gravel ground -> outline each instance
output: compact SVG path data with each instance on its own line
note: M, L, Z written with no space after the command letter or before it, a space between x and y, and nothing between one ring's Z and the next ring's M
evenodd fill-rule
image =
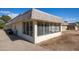
M45 41L38 44L39 45L42 47L55 51L79 51L79 31L66 31L62 33L64 34L60 37L59 37Z
M8 36L5 32L5 31L0 29L0 51L48 51L48 49L45 49L39 46L26 41L25 41L21 38L11 35Z

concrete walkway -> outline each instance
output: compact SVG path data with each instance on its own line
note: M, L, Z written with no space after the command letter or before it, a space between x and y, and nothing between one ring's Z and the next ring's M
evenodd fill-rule
M0 50L3 51L47 51L47 49L45 49L39 46L28 42L21 39L22 38L17 38L17 40L13 41L12 40L5 32L4 30L0 30ZM13 38L14 40L14 37Z

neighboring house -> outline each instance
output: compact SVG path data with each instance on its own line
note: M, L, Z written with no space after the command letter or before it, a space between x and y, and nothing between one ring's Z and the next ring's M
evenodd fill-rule
M22 37L31 42L36 43L46 40L48 40L48 39L60 36L62 34L61 29L61 24L62 22L60 17L52 15L49 14L36 9L32 9L16 17L7 23L6 26L10 26L8 27L11 28L15 34L16 34L21 37Z
M65 31L68 30L68 25L69 25L67 21L62 21L62 22L61 26L62 24L61 31Z
M69 23L68 28L68 30L78 30L78 25L75 23Z

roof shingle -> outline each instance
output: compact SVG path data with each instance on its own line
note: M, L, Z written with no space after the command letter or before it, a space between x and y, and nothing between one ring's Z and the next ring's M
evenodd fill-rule
M49 14L45 12L35 9L32 9L28 11L22 14L21 14L13 19L14 20L12 20L7 23L14 23L20 21L31 19L29 20L35 20L48 21L58 23L62 23L61 18L57 16Z

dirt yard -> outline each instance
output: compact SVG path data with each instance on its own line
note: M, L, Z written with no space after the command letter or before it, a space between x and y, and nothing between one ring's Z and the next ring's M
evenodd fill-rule
M79 31L67 31L62 33L64 34L60 37L52 39L42 42L37 45L39 45L45 48L55 51L79 51Z
M5 31L0 29L0 51L48 51L48 49L45 49L37 45L36 45L24 40L24 39L18 37L13 35L7 35Z
M42 42L37 44L36 45L24 40L23 39L13 35L7 35L5 31L1 30L0 31L0 51L79 51L79 31L69 31L63 32L62 36L60 37L59 37L45 41Z

